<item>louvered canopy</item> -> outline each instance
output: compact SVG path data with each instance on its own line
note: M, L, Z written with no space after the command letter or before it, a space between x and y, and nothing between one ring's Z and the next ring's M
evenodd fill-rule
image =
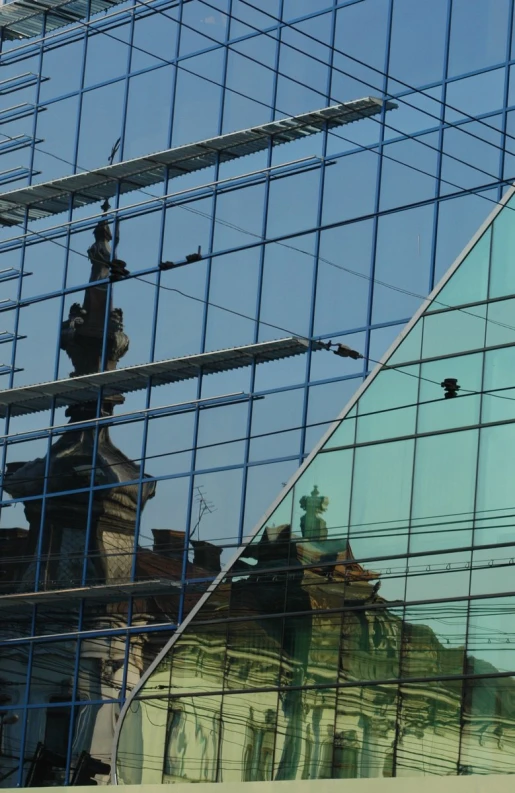
M72 195L75 209L80 207L114 197L118 191L126 193L164 181L166 177L173 178L210 167L219 159L222 163L268 149L270 140L276 145L298 140L316 134L326 127L334 128L381 113L383 105L387 111L396 108L395 103L372 97L361 99L261 125L246 130L230 133L195 143L184 145L146 156L125 161L102 168L7 192L0 195L0 223L10 225L22 222L27 209L30 220L35 220L68 211Z
M47 34L53 30L71 23L76 22L117 5L124 0L75 0L71 2L60 0L14 0L0 6L0 28L3 28L4 39L10 40L23 39L41 35L42 31L42 23L41 14L46 13L45 29Z
M24 386L0 391L0 416L4 417L9 407L12 415L22 415L42 411L50 408L54 399L57 407L96 401L101 389L103 396L126 393L147 388L150 377L154 386L168 384L194 378L201 374L208 374L241 368L254 363L263 363L295 356L306 352L310 342L304 338L288 337L281 339L217 351L170 359L77 377ZM312 349L322 349L322 345L317 342L311 342Z

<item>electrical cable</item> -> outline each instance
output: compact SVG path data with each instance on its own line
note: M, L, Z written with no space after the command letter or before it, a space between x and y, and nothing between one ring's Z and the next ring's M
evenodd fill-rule
M437 147L433 146L413 135L398 129L392 126L386 121L371 117L371 120L382 126L384 124L393 131L399 134L417 142L444 156L457 161L461 164L471 168L495 180L499 179L498 177L471 163L455 156L442 151ZM231 49L230 51L235 53L244 58L248 59L264 68L269 70L282 77L310 90L316 91L316 89L297 79L283 73L251 56L246 53ZM329 68L329 64L318 58L312 54L285 41L281 41L281 46L289 48ZM260 32L260 34L272 39L273 41L277 41L276 37L271 37L269 33L264 33L258 28L243 21L231 13L230 18L243 24L247 25L253 29ZM360 81L365 85L373 90L383 94L383 90L365 81ZM333 65L334 70L341 72L352 79L359 79L350 73L344 72ZM199 0L204 5L208 6L209 8L217 10L217 8L204 0ZM166 18L171 19L166 12L156 8L155 12L162 14ZM326 97L329 102L333 101L338 102L340 101L331 96ZM206 37L213 41L217 41L213 38L207 35ZM499 146L495 146L501 151L506 151ZM144 0L141 2L151 8ZM483 142L485 142L478 136L474 136ZM226 86L223 87L227 90L232 90ZM278 111L287 115L284 111ZM252 99L251 96L246 98ZM402 99L398 100L402 102ZM451 185L457 187L457 185Z
M194 75L207 80L210 82L213 82L219 87L225 88L226 90L240 94L243 97L252 101L258 101L248 95L231 88L222 84L217 83L210 78L200 75L184 67L178 65L173 62L156 55L155 53L152 53L137 46L138 45L131 44L130 46L135 49L140 50L149 56L157 58L163 62L168 65L175 65L179 68L183 68L187 72L189 72ZM162 14L166 18L176 23L176 20L168 16L165 12L160 9L151 9L153 8L144 2L140 5L144 5L152 11ZM247 58L256 63L266 68L271 69L275 72L272 67L267 66L257 59L253 58L245 53L238 53L243 57ZM282 73L278 71L277 74L286 78L293 81L298 83L304 87L314 90L309 86L287 75L283 75ZM66 162L74 167L76 166L70 161L65 160L62 158L52 154L43 150L38 147L35 148L43 153L48 154L55 157L60 160ZM119 42L129 46L126 42L110 34L106 31L99 31L102 33ZM155 199L160 200L161 197L154 195L140 188L139 191L150 196ZM298 51L305 55L307 54L298 48L294 48L293 46L286 42L285 41L284 46L292 47ZM195 28L183 22L184 23L180 23L185 27L190 29L194 32L197 32ZM205 34L202 34L207 38L217 44L219 44L218 40ZM352 143L354 145L364 149L361 145L349 140L343 137L342 139ZM464 161L458 160L463 164L468 165L466 166L473 168L477 167L469 163ZM459 186L449 182L452 186L456 187L460 190L466 192L470 192ZM390 158L386 155L383 154L382 156L386 156L387 158L392 159L402 165L407 165L404 163L394 158ZM274 109L272 106L267 104L268 103L258 102L270 109ZM448 154L444 155L454 159L459 159L452 155ZM335 137L342 137L330 130L329 133L337 136ZM84 170L86 172L89 170L82 167L83 166L78 166L80 170ZM483 171L483 173L496 179L493 175ZM372 119L381 125L382 123L380 120L376 119ZM401 132L401 134L411 137L408 133ZM380 90L382 94L382 89L377 89L373 86L370 86L376 90ZM440 152L440 150L435 147L434 151ZM10 138L10 136L0 133L4 135L4 137ZM426 172L422 172L429 176L433 176ZM316 57L308 54L308 57ZM498 204L500 202L496 202L492 199L494 203ZM285 111L278 110L282 112L286 115ZM214 8L212 5L208 7ZM408 167L415 167L413 166L405 166ZM209 5L208 2L204 4ZM262 35L268 35L267 33ZM21 225L20 223L15 225ZM356 77L352 79L357 79ZM423 145L428 145L427 143ZM434 148L433 146L429 148ZM139 188L139 185L136 186Z
M302 249L295 246L280 242L274 243L277 244L308 256L311 258L316 258L336 268L369 281L373 281L374 283L384 287L389 288L401 293L424 300L426 296L393 285L351 269L335 263L323 257L317 257L313 254L309 253ZM76 250L65 244L59 242L55 240L49 239L42 234L33 230L30 232L40 237L45 241L49 241L64 249L89 260L88 256L82 252ZM235 228L243 233L249 234L254 237L261 239L261 237L240 227L218 218L213 220L215 222ZM515 327L508 324L497 321L498 320L487 319L486 321L515 331ZM241 317L244 315L234 310L212 303L208 303L216 308L230 312ZM211 216L189 207L181 205L179 208L189 211L192 211L198 214L203 215L211 220ZM172 291L176 291L186 297L199 300L199 299L178 290L172 290L161 283L158 287ZM287 330L280 326L260 320L261 324L283 331ZM479 315L474 314L473 312L457 308L462 312L479 318L484 320L484 318ZM455 308L435 299L434 302L447 308ZM139 191L159 200L160 197L143 190ZM155 287L157 285L148 281L144 281ZM136 276L131 276L141 280L145 280L140 277ZM245 317L255 322L255 318ZM375 152L381 156L388 156L377 152ZM329 131L329 134L335 134L333 131ZM500 202L493 201L499 206ZM396 161L401 164L405 164L400 161ZM515 209L513 208L506 205L510 209ZM458 189L463 190L463 188Z
M71 250L79 255L81 255L85 257L85 258L89 258L86 255L81 252L75 251L66 245L61 244L61 248L62 247L67 250ZM212 304L213 306L218 308L222 310L227 310L237 315L242 316L240 313L230 309L225 308L215 304ZM159 9L153 9L153 10L163 14L166 17L173 21L175 21L172 17L168 17L168 15L164 12L163 12ZM374 281L379 284L383 286L387 286L391 288L396 288L392 286L394 285L388 285L384 282ZM340 269L346 269L338 265L327 260L327 263L339 268ZM347 271L357 275L363 276L363 274L355 272L356 271L347 270ZM509 326L504 323L499 323L507 327L509 327L515 331L515 327ZM409 293L413 296L419 297L424 300L423 296L416 295L415 293ZM407 290L403 290L397 287L397 291L403 291L408 294ZM152 56L154 56L154 54L147 51L146 50L146 54L148 54ZM284 329L279 327L275 325L274 327L277 329L283 330L284 332ZM477 315L476 315L471 312L464 312L470 314L473 316L479 316ZM149 193L147 194L154 198L159 198ZM304 254L307 252L300 250L302 249L297 249L298 251L304 253ZM111 38L114 38L115 40L122 41L115 37L111 36ZM370 276L365 276L367 279L372 280ZM272 324L263 322L262 324L266 324L270 326ZM49 240L58 244L60 244L53 240ZM105 32L106 31L100 31L107 34L105 35L110 35ZM190 209L187 207L180 207L186 209ZM162 288L168 288L163 285L160 285L164 287ZM142 5L147 5L146 3L142 3ZM252 98L247 96L246 94L246 98ZM186 296L184 292L182 296ZM186 25L186 27L192 27L187 25ZM215 41L217 40L213 39L211 40ZM257 61L255 62L259 63L261 62ZM156 286L153 283L152 286ZM286 77L288 76L284 75L282 75ZM169 62L167 61L167 63L171 63ZM306 86L304 87L308 87L310 86ZM462 189L464 188L460 188L458 189ZM138 280L142 280L144 279L140 279ZM149 282L147 281L147 283L151 283ZM190 296L188 297L192 297L194 296ZM310 255L311 257L311 254L307 254ZM209 5L208 2L207 5ZM194 30L194 28L191 29ZM212 37L207 37L210 38ZM254 60L256 59L251 59ZM291 78L286 78L289 79ZM232 89L227 89L230 90ZM380 123L382 122L377 122ZM63 158L58 158L61 159ZM494 202L497 203L499 202ZM292 247L294 246L289 246ZM495 322L497 321L492 321Z
M447 107L457 112L478 123L480 123L498 133L502 133L502 131L464 112L453 106L425 93L422 89L418 89L386 73L381 70L371 66L363 61L346 53L294 26L300 22L298 21L294 24L281 20L268 12L258 9L246 0L242 0L243 4L269 17L278 23L278 28L282 28L287 27L300 34L327 48L331 49L349 59L377 73L381 76L399 83L416 93L420 93L426 97L431 99L443 107ZM152 13L159 13L171 21L178 24L177 20L167 14L164 10L152 7L148 2L135 2L134 7L130 9L126 9L117 13L133 13L134 8L139 7L145 7ZM274 43L278 40L268 31L264 31L248 22L237 17L231 13L230 18L240 22L247 27L253 30L259 35L263 35L272 39ZM281 45L294 50L306 57L306 56L326 67L328 63L305 51L285 41L281 41ZM382 93L383 90L366 81L359 78L333 65L333 69L338 72L353 79L358 80L369 87ZM440 117L423 110L412 105L401 97L397 97L392 94L385 94L388 96L417 110L417 111L436 119L440 122ZM462 132L476 138L483 143L494 147L500 151L507 152L504 148L475 134L463 128ZM225 46L230 48L236 46L230 40L224 44L218 39L209 35L204 32L202 36L220 47ZM230 50L237 54L250 59L267 69L274 68L268 66L261 61L252 58L245 53L242 53L238 50ZM204 0L199 0L204 5L220 13L224 16L229 16L228 13ZM193 32L198 33L197 29L193 26L181 20L181 25ZM277 71L278 75L297 82L296 79ZM446 122L449 128L453 127L458 128L461 126L450 122ZM300 84L309 89L315 91L318 90L304 83ZM162 59L166 64L177 65L175 61L170 61ZM78 22L79 25L90 26L92 22ZM515 136L505 132L505 136L515 140ZM468 167L475 168L474 164L463 161ZM128 46L132 46L120 39L115 39ZM253 101L259 101L247 95L245 97ZM152 53L146 52L153 57L159 57ZM56 157L69 164L73 164L61 158ZM452 155L445 153L443 154L454 159ZM65 15L66 11L61 11L61 15ZM43 152L52 156L57 156L47 152ZM408 135L408 133L401 132L402 135ZM105 31L96 31L95 36L99 32ZM494 178L492 174L487 174Z
M300 535L293 535L290 539L276 542L277 548L294 547L318 543L323 547L325 542L334 544L338 541L355 543L361 540L371 541L394 538L408 538L420 540L428 536L479 533L487 531L514 529L515 523L488 523L477 526L477 522L495 520L495 516L491 517L477 517L477 513L471 513L469 521L448 520L435 522L433 517L390 520L389 524L400 524L404 522L408 525L370 529L369 526L380 526L381 522L364 524L352 523L345 525L330 525L326 527L330 535L326 540L313 538L308 540ZM136 550L119 551L114 543L104 541L104 545L117 549L113 551L68 552L66 556L67 563L86 558L90 561L97 559L132 558L151 549L139 545ZM225 542L223 537L211 537L209 542L221 550L253 549L257 547L251 538L240 542ZM182 562L182 556L189 551L185 546L178 550L175 544L160 543L157 551L151 551L171 561ZM16 566L27 562L36 563L37 557L33 555L22 554L5 557L2 562L5 570L9 565ZM486 545L466 547L466 551L473 550L487 550L503 547L515 547L515 541L501 544L497 542ZM38 559L43 563L62 560L62 553L43 553ZM452 547L422 553L427 556L436 552L444 554L456 552ZM259 570L249 567L248 575L260 575L278 570ZM360 557L346 561L336 562L343 566L357 563L361 564ZM515 518L515 512L501 516L503 521ZM23 584L25 579L9 579L9 584ZM137 598L142 596L136 591L126 596ZM411 558L410 553L406 553L394 558ZM311 566L324 567L325 563L314 562ZM476 525L464 526L452 526L468 522ZM92 587L97 585L90 580L86 587ZM144 583L144 578L138 578L136 583ZM340 535L334 532L339 529L344 530ZM326 563L330 566L335 564L334 560ZM431 521L426 523L420 523L421 520ZM168 557L168 552L176 554ZM99 589L99 599L103 593ZM363 527L360 533L356 528ZM241 570L235 575L242 575ZM153 538L147 537L153 543Z
M511 523L477 525L479 521L497 520L495 516L489 517L477 517L477 512L460 514L470 516L469 520L473 525L468 526L458 525L453 528L453 524L463 524L467 520L448 520L435 522L434 517L459 517L460 513L449 513L449 516L433 516L390 519L384 528L369 529L380 525L384 522L352 523L339 525L330 525L326 527L330 535L327 539L331 544L341 539L344 543L395 538L411 538L419 541L427 535L432 536L440 534L465 533L479 536L480 532L502 529L504 533L515 525ZM386 561L452 554L459 552L474 553L502 548L511 548L515 546L515 542L509 541L501 543L497 542L479 545L476 541L473 545L417 551L410 550L385 557ZM71 561L76 557L82 559L87 556L88 560L127 557L132 557L149 549L139 546L136 550L111 552L69 553L66 559ZM358 564L384 562L384 558L375 556L366 558L354 557L348 560L315 561L302 565L302 569L331 567L337 564L343 566ZM237 578L244 574L251 577L288 572L290 568L276 566L272 568L249 568L243 573L239 568L234 574ZM251 548L256 548L254 536L243 542L224 544L220 542L225 538L211 538L210 543L217 543L220 549L245 549L246 558ZM281 548L294 548L317 541L315 537L308 541L298 534L283 541L278 540L275 545L277 554ZM35 561L34 557L23 554L5 558L4 564L17 564ZM62 558L60 553L42 555L41 560L45 563ZM514 518L515 514L505 514L499 517L502 521ZM11 579L8 584L23 584L23 579ZM486 512L508 511L508 507L501 510L491 510L479 511L479 516ZM164 552L167 548L164 544L159 546L158 553ZM190 584L205 579L196 579L189 576ZM336 529L343 529L343 534L334 534ZM184 547L180 552L180 557L188 550ZM514 563L513 557L509 555L509 565ZM171 544L170 549L177 552L177 547ZM137 590L132 597L139 598ZM231 570L227 570L226 575L231 576ZM356 531L360 527L363 533ZM118 547L108 542L111 547ZM299 569L294 568L294 575ZM406 522L406 526L398 525ZM325 540L321 540L322 547Z
M348 419L348 415L294 426L288 426L281 429L252 434L204 444L199 444L194 447L184 447L171 451L130 458L114 463L97 463L96 469L104 471L113 469L131 463L136 464L154 459L160 459L180 454L190 453L196 450L205 450L258 439L268 437L272 437L297 431L339 423ZM360 412L359 418L366 418L429 405L442 404L442 398L435 398L371 411ZM72 423L69 430L60 430L54 434L51 429L45 431L44 435L33 437L38 431L26 431L27 439L16 440L16 444L54 437L59 438L71 432L93 432L96 428L92 419L89 426L84 427L76 426ZM53 476L52 474L17 479L17 484L41 481L51 482L54 478L65 479L76 479L76 474L72 472L68 473L62 472ZM498 391L513 391L515 386L507 386L502 388L476 391L463 388L463 397L478 396L499 396ZM109 429L115 429L120 426L145 420L145 416L140 419L135 418L128 422L120 421L113 424L102 425ZM148 417L148 421L172 417L184 413L173 413L167 416ZM418 375L412 374L418 379L423 379L432 384L442 386L438 381L422 378ZM139 480L128 480L126 484L139 484ZM515 402L515 398L502 397ZM143 485L151 480L145 479ZM114 489L120 484L113 484ZM3 441L8 440L9 435ZM10 446L15 444L6 443Z
M375 280L370 276L365 276L364 274L354 271L349 268L345 268L342 266L332 262L329 260L325 260L322 256L318 259L324 261L332 266L336 267L350 273L369 280L374 280L374 283L385 287L394 289L399 292L407 294L411 296L416 297L421 299L425 299L425 296L419 295L408 290L403 290L402 288L393 286L394 285L387 284L387 282L383 282L376 279ZM66 250L70 250L80 256L83 256L84 258L88 258L86 254L75 250L65 244L61 244L54 240L47 240L52 242L53 242ZM219 306L220 305L213 304L213 306L221 309L222 310L227 310L237 315L242 316L239 312ZM276 243L281 244L285 247L289 247L293 249L306 255L307 252L302 250L303 249L298 249L294 246L290 246L284 243ZM140 192L143 192L151 197L159 200L160 197L148 192L144 190L140 190ZM153 9L162 14L167 18L175 22L172 17L170 17L164 12L158 9ZM126 43L116 37L112 36L105 31L101 31L101 32L122 43ZM265 323L263 320L263 323L276 328L284 331L284 328L280 328L279 326L275 325L271 325L271 323ZM515 331L515 327L507 325L506 323L498 323L511 329ZM150 52L145 50L144 52L149 55L153 57L160 57ZM342 137L333 132L335 131L328 130L329 134L336 135L336 137ZM463 313L467 313L473 316L479 316L470 311L466 312ZM386 156L388 159L388 155L384 155L384 153L376 152L379 156ZM238 228L238 230L244 233L250 233L245 230ZM186 206L179 207L186 210L192 209ZM452 185L463 191L465 189L456 185ZM165 59L159 58L167 63L171 65L171 62L165 60ZM255 59L251 58L251 60L254 60L262 66L261 62ZM376 119L372 119L381 125L382 122ZM307 254L311 259L315 255L307 253ZM405 165L402 161L394 160L400 164ZM492 199L493 203L494 203L498 206L500 202L497 202ZM225 222L220 219L216 220L215 218L215 222ZM253 98L244 94L245 98L251 99ZM488 320L496 324L497 324L497 321L493 320ZM193 27L189 26L184 23L187 27L191 27L192 30L196 30ZM138 49L142 49L135 45L131 45ZM293 79L285 75L281 75L289 79ZM353 141L349 141L355 145L360 145L353 142ZM207 217L211 220L211 217L205 213ZM161 287L166 289L165 285L160 285ZM221 87L225 87L221 84L218 84L220 88ZM81 170L88 170L83 168L79 166ZM227 90L233 90L227 87L226 86ZM305 87L309 87L303 83L302 83ZM67 164L72 164L69 160ZM32 233L37 235L37 231ZM142 5L147 5L146 3L142 3ZM213 41L217 41L216 39L212 39ZM511 207L507 207L511 209L515 209ZM253 234L251 236L259 236ZM46 240L49 239L45 237L44 239ZM282 74L278 72L279 76ZM197 76L201 77L201 75L195 75ZM480 196L485 198L487 196ZM437 148L435 151L439 151ZM41 235L38 235L43 237L42 233ZM137 280L143 280L142 278ZM148 280L147 283L151 283ZM152 286L156 286L153 283ZM405 166L408 167L413 167L411 166ZM426 174L427 175L431 176L430 174ZM441 304L442 305L446 306L445 304ZM211 36L207 38L212 38ZM62 159L61 157L57 159ZM20 223L16 225L21 225ZM450 307L449 305L445 307ZM343 138L341 139L348 140ZM195 74L197 73L191 72ZM292 45L287 45L290 46ZM267 106L270 107L272 106ZM11 136L6 136L9 137ZM46 153L48 152L43 152ZM467 192L469 191L464 191ZM201 214L203 213L198 213Z
M329 49L388 80L398 83L412 92L419 94L436 103L445 110L450 109L471 120L499 134L503 134L508 138L515 141L515 136L492 125L464 111L449 103L429 94L423 89L418 88L350 54L310 34L303 29L295 27L303 21L292 23L280 19L264 9L258 9L247 0L240 0L241 3L278 22L281 28L287 27L299 34ZM455 128L497 149L502 153L515 154L500 146L462 128L458 122L445 121L446 128ZM385 96L402 103L423 114L431 117L441 122L441 117L430 113L408 102L401 97L385 92ZM374 87L364 79L353 75L332 64L331 68L341 74L370 87ZM326 67L330 64L299 48L298 51L303 55L316 60ZM239 19L241 23L257 31L259 35L269 35L249 23ZM205 0L198 0L204 5L214 8ZM281 40L281 45L294 46Z

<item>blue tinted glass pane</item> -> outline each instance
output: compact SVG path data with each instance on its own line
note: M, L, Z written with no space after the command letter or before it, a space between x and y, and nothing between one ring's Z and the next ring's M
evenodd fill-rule
M503 95L505 83L505 68L482 73L448 83L447 90L447 104L445 116L446 121L452 122L461 119L470 120L470 116L474 117L480 114L501 110L503 106Z
M508 19L510 4L509 0L454 0L452 8L449 70L451 75L461 74L482 68L505 60L508 34Z
M414 3L410 0L395 0L393 8L393 19L389 71L392 77L390 90L395 90L395 77L417 86L439 80L443 76L446 21L448 0L434 0L429 4ZM398 90L402 90L400 84ZM431 126L427 122L425 126Z

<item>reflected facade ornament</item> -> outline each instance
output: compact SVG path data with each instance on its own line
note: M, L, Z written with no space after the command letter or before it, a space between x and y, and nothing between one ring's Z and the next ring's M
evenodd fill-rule
M83 304L75 303L71 306L68 319L62 322L60 345L70 358L74 366L73 377L100 371L115 369L119 361L129 349L129 339L123 329L123 311L119 308L112 308L112 290L108 290L108 284L103 283L86 289ZM108 279L112 272L113 264L117 263L125 269L125 263L113 258L111 247L112 235L107 219L102 219L94 229L95 242L88 250L88 255L91 265L90 284ZM107 331L107 341L104 352L104 337Z
M137 516L155 492L155 482L148 481L138 465L113 443L108 427L79 423L112 416L116 406L124 402L123 395L110 394L97 401L70 406L66 411L71 426L51 446L48 456L25 462L8 463L3 486L11 497L23 500L29 531L11 538L18 543L19 563L2 586L3 592L29 593L71 589L70 600L65 596L37 609L36 631L60 633L64 626L81 624L83 630L123 629L127 624L128 600L103 596L101 588L124 584L153 569L147 555L133 552ZM109 635L101 640L87 639L81 642L77 692L73 692L77 647L74 640L45 645L32 659L31 697L43 702L66 702L74 698L99 702L117 697L124 679L135 684L145 664L146 637L133 641L128 655L124 638ZM60 345L73 362L72 378L116 367L129 348L129 338L124 331L122 310L112 306L112 290L101 280L112 278L111 232L105 218L94 229L95 242L88 251L92 274L82 303L72 304L68 319L62 323ZM72 758L76 764L81 749L108 761L114 726L110 705L87 707L72 727L69 707L41 709L39 723L29 720L27 740L33 748L40 744L43 752L52 752L57 765L42 781L64 783L67 738L73 728L75 753ZM30 655L19 648L1 652L0 693L10 703L22 698ZM19 605L9 627L9 637L31 635L30 612ZM148 621L149 605L145 599L133 602L132 619ZM5 724L5 740L20 743L22 723ZM99 592L83 606L72 590L83 589ZM116 272L120 272L125 263L114 260Z
M423 619L411 622L377 593L379 576L355 561L348 542L334 565L329 558L336 541L309 542L285 525L268 529L245 550L245 562L234 568L145 684L124 717L118 750L118 782L129 784L189 782L221 782L376 777L471 773L456 764L460 750L469 768L476 768L482 751L496 757L502 768L515 770L515 685L511 679L481 680L471 684L465 701L461 673L482 663L465 653L465 646L448 646ZM313 504L319 493L313 491L300 502Z
M140 468L112 443L108 426L101 426L96 433L94 428L71 428L52 445L49 460L45 457L25 463L8 464L4 487L13 498L26 498L25 511L29 526L27 552L34 560L19 573L19 590L24 591L34 588L34 576L38 574L38 589L73 588L83 584L98 585L131 580L132 556L138 500ZM73 361L72 377L100 371L105 357L105 369L114 369L129 347L129 337L124 333L122 310L112 306L112 291L105 282L96 287L94 282L108 278L110 272L112 235L106 219L102 219L94 229L95 243L87 250L91 264L90 287L86 289L83 304L72 304L69 318L62 324L61 347ZM66 411L71 423L113 415L114 406L124 403L123 395L103 396L100 406L92 402L69 407ZM142 482L140 510L154 494L156 484ZM42 501L36 498L43 493L46 479L46 494L63 493L55 498L48 498L42 515ZM92 481L98 489L94 492L91 512L89 486ZM45 528L42 548L39 541L43 521ZM108 334L105 349L103 342L106 329ZM117 483L136 482L126 485Z
M300 523L302 536L306 539L312 539L323 540L327 538L327 527L326 523L321 516L327 509L329 502L328 498L320 495L317 485L315 485L310 495L302 497L299 502L302 509L306 514L301 517Z

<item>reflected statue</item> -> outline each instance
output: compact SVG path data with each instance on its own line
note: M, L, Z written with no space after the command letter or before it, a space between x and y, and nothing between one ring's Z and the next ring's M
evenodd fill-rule
M378 593L381 576L354 558L348 538L329 538L326 524L320 516L330 504L317 487L299 500L305 513L296 524L268 525L247 546L227 576L193 620L140 691L142 698L160 691L156 705L168 706L184 714L184 732L169 731L164 744L164 773L146 770L156 742L156 713L127 712L121 731L118 758L119 782L204 782L208 766L213 781L224 782L334 778L338 779L468 773L515 772L515 683L490 664L468 655L459 632L451 645L448 626L466 620L459 604L436 602L433 610L416 606L410 615ZM217 756L205 740L206 723L217 741ZM464 673L478 675L478 680L460 680ZM140 759L135 780L134 756Z
M125 402L121 393L103 396L100 406L94 401L72 405L65 411L72 426L52 446L49 458L38 458L29 462L7 464L4 486L12 498L25 498L25 512L29 526L26 553L35 560L24 564L17 577L19 591L32 590L37 576L39 589L74 588L85 582L98 585L131 580L133 541L138 503L140 468L112 443L107 425L102 425L96 438L94 427L73 427L74 423L112 415L115 407ZM90 280L82 304L73 303L67 320L62 323L60 345L74 364L73 378L106 369L113 370L129 348L129 337L124 333L122 309L112 307L112 292L106 283L94 284L109 277L112 270L111 245L112 235L107 220L103 217L94 228L95 241L88 251L91 267ZM155 493L155 483L143 483L141 498L141 509ZM42 516L42 500L33 498L43 493L45 480L47 495L62 493L58 498L48 498ZM92 501L88 489L91 483L106 488L95 492ZM42 521L44 525L42 545L40 541ZM117 487L121 482L136 482ZM103 342L106 331L105 351Z
M327 539L327 524L320 516L328 509L329 499L319 495L318 487L315 485L310 495L302 497L298 502L306 514L300 518L300 525L302 536L306 539L324 540Z
M71 306L68 319L62 323L60 345L70 358L74 366L73 377L100 371L115 369L119 361L129 349L129 339L123 329L123 311L119 308L112 308L112 292L106 283L86 288L83 304L75 303ZM88 248L88 255L91 265L90 284L109 278L112 272L113 265L123 269L128 274L124 262L112 258L111 244L112 236L107 220L103 219L97 225L94 230L95 243ZM107 338L105 353L103 351L103 341L106 332ZM108 291L110 291L109 305L107 305Z

